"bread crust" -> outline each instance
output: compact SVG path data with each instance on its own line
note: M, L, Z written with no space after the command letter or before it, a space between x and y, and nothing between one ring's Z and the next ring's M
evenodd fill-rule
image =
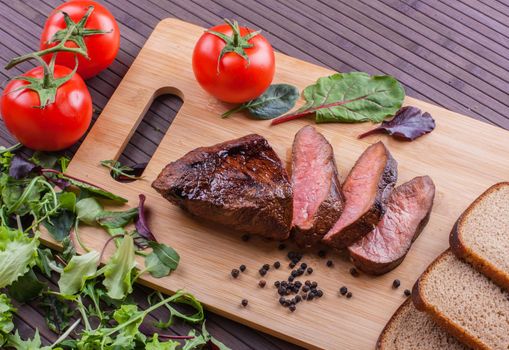
M457 326L430 303L426 299L423 294L421 285L425 283L428 276L437 264L448 255L452 254L451 250L447 249L434 260L423 273L416 282L413 288L412 295L412 300L416 308L429 314L437 324L461 342L474 349L485 350L489 350L491 349L482 343L476 338L465 332L464 330Z
M498 190L503 187L509 186L509 182L500 182L490 187L473 202L463 213L456 222L451 231L449 239L451 250L456 256L467 261L472 264L474 268L491 279L502 288L509 290L509 272L504 271L488 261L467 246L464 241L462 231L465 220L471 213L477 205L493 192Z
M385 337L387 336L388 332L390 332L394 326L394 323L397 322L398 318L400 317L401 313L405 311L405 309L409 307L410 303L412 302L410 298L404 301L391 317L382 331L377 341L376 346L376 350L385 350L384 345Z

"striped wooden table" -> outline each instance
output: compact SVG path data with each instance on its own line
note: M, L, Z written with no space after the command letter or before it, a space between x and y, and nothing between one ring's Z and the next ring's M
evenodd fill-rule
M103 2L118 19L122 35L121 50L114 64L99 76L88 81L97 115L104 106L133 61L144 42L160 19L168 17L175 17L206 27L219 23L224 18L236 18L241 24L261 29L276 49L290 55L341 71L361 70L373 74L390 74L396 76L405 86L408 94L474 118L509 129L509 93L509 0L282 0L278 1L262 0L109 0ZM47 15L61 0L0 0L0 60L5 63L11 58L33 50L38 47L39 35ZM147 162L180 106L178 97L164 96L155 101L126 148L121 159L124 163L130 164ZM296 347L213 314L209 314L207 324L211 332L233 349L296 349ZM23 305L15 322L23 335L32 335L35 327L39 327L44 340L49 343L56 336L45 328L43 313L37 305ZM2 88L9 78L30 68L32 63L24 63L11 71L0 70ZM0 128L0 144L6 145L14 142L2 124ZM143 303L149 291L140 287L135 290L136 302ZM173 330L179 334L185 331L182 325L176 325ZM77 146L67 152L71 156Z

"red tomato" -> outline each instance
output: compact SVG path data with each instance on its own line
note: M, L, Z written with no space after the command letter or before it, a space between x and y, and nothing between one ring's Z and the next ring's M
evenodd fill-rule
M40 100L37 92L27 89L15 90L29 83L22 80L11 80L4 89L0 102L0 110L7 128L19 142L32 149L43 151L55 151L64 149L74 144L86 131L90 125L92 114L92 104L91 97L84 81L78 74L74 74L71 79L59 87L56 93L55 101L40 109ZM73 70L63 66L55 65L54 72L54 77L59 78L69 75ZM43 78L43 67L35 67L22 76Z
M93 77L106 68L113 62L119 50L120 38L120 32L117 24L112 14L103 6L93 1L87 0L76 0L64 3L53 10L46 22L41 36L40 47L41 50L57 45L59 42L49 43L49 42L57 32L67 27L62 12L66 12L75 23L79 22L87 12L90 6L94 8L84 26L85 29L94 29L112 32L103 34L86 35L83 37L88 53L89 59L78 54L78 72L84 80ZM73 69L76 63L74 54L67 52L59 52L57 58L56 63ZM77 47L76 43L68 40L65 47ZM44 58L48 63L52 55L48 54Z
M192 63L195 76L200 85L208 92L220 100L232 103L242 103L254 99L263 93L271 84L275 70L275 56L271 45L262 35L258 34L247 41L252 47L243 49L249 61L236 52L228 52L219 60L220 54L227 44L225 40L206 31L199 39L194 48ZM222 24L209 29L224 34L233 40L234 30L230 24ZM241 38L254 31L244 27L240 27Z

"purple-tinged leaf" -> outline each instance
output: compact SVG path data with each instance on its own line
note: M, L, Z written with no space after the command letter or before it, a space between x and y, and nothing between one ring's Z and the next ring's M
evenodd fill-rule
M17 154L12 158L9 170L9 176L10 176L16 179L20 179L26 177L31 173L40 171L41 167L29 161L20 155Z
M142 237L149 241L152 241L157 242L156 238L154 236L151 231L148 227L145 213L145 209L144 205L146 197L142 194L140 194L139 197L138 213L138 217L135 221L135 226L138 234Z
M380 126L365 133L361 134L358 138L362 138L377 133L386 133L402 140L411 141L423 135L431 132L435 127L435 121L429 113L425 112L424 113L417 107L408 106L400 109L391 120L382 122Z

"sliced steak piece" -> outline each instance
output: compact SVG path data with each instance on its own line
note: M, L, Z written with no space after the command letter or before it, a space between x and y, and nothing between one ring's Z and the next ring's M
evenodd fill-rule
M293 201L293 225L294 237L298 245L302 247L310 247L319 241L339 218L342 210L343 202L340 185L337 175L337 170L334 159L333 149L329 142L313 126L304 126L296 135L293 143L292 154L292 184L294 196Z
M288 238L291 225L292 211L292 189L286 172L279 158L264 137L255 134L207 147L198 148L188 153L178 160L167 165L151 185L166 199L198 217L230 227L243 232L261 235L267 237L280 240Z
M374 230L352 245L348 249L354 265L364 272L376 275L387 273L396 267L403 261L413 242L417 238L428 222L432 207L435 193L435 185L429 176L422 176L413 179L399 186L391 193L385 214Z
M397 180L397 163L383 143L379 142L367 148L357 161L347 177L342 187L345 203L343 211L339 219L324 237L323 242L337 249L344 249L371 231L378 222L384 213L388 198Z

